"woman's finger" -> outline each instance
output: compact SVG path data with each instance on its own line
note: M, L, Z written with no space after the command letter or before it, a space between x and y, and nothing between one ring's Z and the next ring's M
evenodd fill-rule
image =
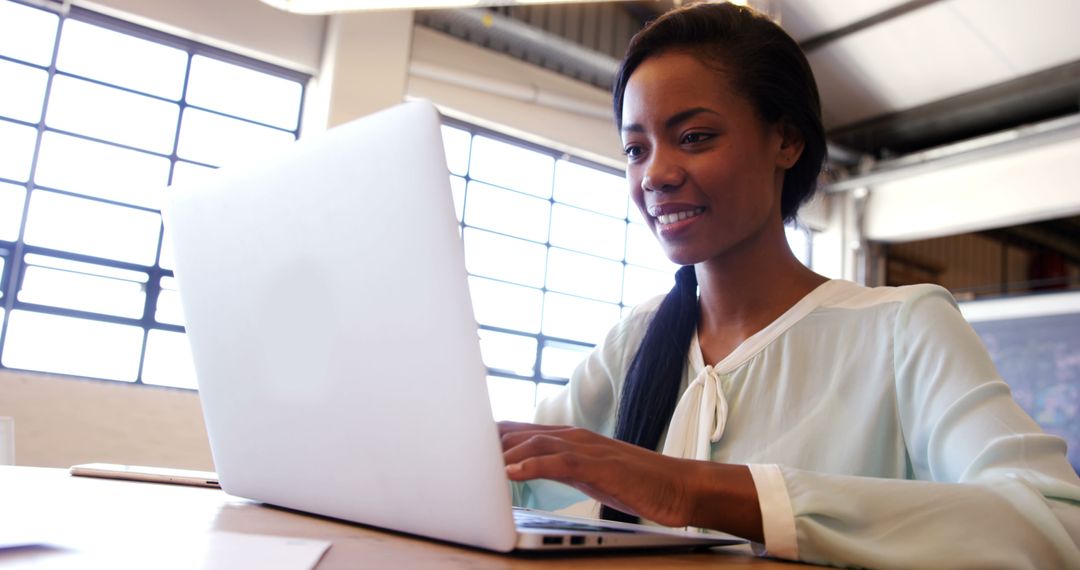
M602 437L587 430L564 426L535 426L543 429L531 429L509 430L501 433L501 442L504 451L520 445L534 437L543 436L555 437L569 441L586 442L592 439L596 439Z
M501 434L529 431L549 431L554 430L567 429L569 426L548 425L536 424L523 422L501 421L496 423L500 433Z

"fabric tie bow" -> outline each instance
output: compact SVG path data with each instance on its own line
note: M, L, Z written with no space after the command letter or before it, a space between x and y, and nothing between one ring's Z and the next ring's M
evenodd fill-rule
M710 365L705 367L689 385L678 403L669 426L662 453L668 456L699 460L711 460L711 444L719 441L723 434L728 414L728 404L721 385L720 374Z

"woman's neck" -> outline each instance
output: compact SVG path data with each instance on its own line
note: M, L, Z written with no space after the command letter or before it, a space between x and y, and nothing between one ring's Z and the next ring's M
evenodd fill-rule
M764 232L757 241L731 251L721 258L716 258L697 264L695 269L700 291L700 315L698 329L699 341L706 364L715 364L732 352L742 342L774 321L809 293L828 279L806 268L791 252L781 226L779 231Z

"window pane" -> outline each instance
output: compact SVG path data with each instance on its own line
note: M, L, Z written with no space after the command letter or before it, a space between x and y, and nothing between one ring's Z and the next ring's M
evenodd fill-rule
M193 389L197 389L195 370L186 335L182 333L152 329L148 333L143 371L143 383Z
M504 236L470 228L464 228L464 244L467 268L470 273L537 287L543 286L545 261L547 256L547 248L541 244Z
M22 217L26 192L25 187L6 183L0 183L0 240L14 241L18 238Z
M632 265L627 265L625 273L625 278L623 290L623 304L633 306L659 295L668 293L675 284L674 272L664 272Z
M136 379L144 332L139 327L23 311L12 311L9 317L9 324L3 352L3 365L7 367L114 380L132 381Z
M141 318L144 311L145 299L145 286L149 277L144 273L38 255L29 254L25 256L26 267L22 284L17 297L22 302L135 318Z
M196 109L189 108L184 111L178 148L178 153L181 157L211 165L220 166L233 162L256 159L272 149L294 141L295 137L291 133L217 115Z
M595 344L600 342L609 330L620 318L619 305L610 304L549 292L544 296L543 334L550 336L582 341Z
M656 238L646 226L632 223L627 225L626 261L630 263L644 266L661 271L669 271L673 273L679 266L670 261L663 252Z
M790 248L797 259L804 265L809 266L810 256L810 236L808 231L802 228L785 226L785 233Z
M573 371L585 358L592 349L588 347L569 344L548 342L542 350L541 367L542 376L552 378L570 378Z
M549 289L605 301L618 302L622 296L623 267L621 263L552 247L549 253L547 283Z
M549 220L550 202L479 183L470 182L467 189L467 198L465 208L465 220L467 224L535 241L542 242L547 241Z
M37 130L31 127L0 120L0 177L18 181L28 181L37 135Z
M297 127L302 90L301 83L203 56L197 55L192 58L186 101L190 104L286 129L293 130Z
M477 320L480 324L532 333L539 332L543 297L540 290L488 280L470 276L469 282L474 312Z
M442 135L448 167L451 173L460 176L465 176L468 170L469 154L470 150L471 134L467 131L443 125L441 129Z
M566 389L565 385L546 383L538 383L536 391L536 402L537 404L561 392Z
M172 152L179 105L65 76L57 75L54 79L46 114L46 124L50 127L164 154Z
M555 204L552 209L551 230L551 244L616 260L623 260L625 248L626 221L612 218L559 204Z
M47 131L43 136L35 179L38 185L155 209L159 209L170 166L167 158Z
M183 326L184 322L179 294L176 287L176 280L172 277L164 276L160 278L160 291L156 305L156 309L154 318L157 322Z
M561 160L556 162L554 197L557 201L622 219L626 217L628 200L625 178L592 168Z
M534 413L535 389L535 382L529 381L489 376L487 381L493 416L496 421L513 421L526 422L531 421Z
M69 18L64 24L57 59L58 70L94 79L162 97L179 100L182 93L187 61L187 53L181 50L155 42L138 38Z
M450 182L455 209L456 214L459 222L463 219L466 184L465 179L457 176L450 176Z
M471 178L544 198L549 198L552 192L553 158L522 147L476 135L473 140L470 174Z
M48 75L47 71L6 61L0 59L0 85L4 86L0 91L0 115L34 123L40 121Z
M45 191L38 189L32 195L25 236L26 243L71 252L152 266L156 258L158 238L160 229L160 215L156 213L100 203Z
M0 0L0 54L46 67L51 61L59 17L53 13L20 5L6 0Z
M627 198L628 202L628 213L627 217L631 223L643 225L646 223L638 207L633 203L628 194Z
M534 338L525 336L508 334L485 330L480 330L480 347L485 365L491 368L503 370L520 375L531 376L534 370L537 342Z

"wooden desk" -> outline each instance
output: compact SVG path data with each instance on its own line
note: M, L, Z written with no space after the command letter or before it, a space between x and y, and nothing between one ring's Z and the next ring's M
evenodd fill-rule
M602 553L561 555L502 555L272 508L211 489L68 476L67 470L23 467L0 467L0 540L8 533L33 534L56 547L30 548L0 552L0 568L191 567L183 561L212 530L330 540L332 544L318 568L467 568L471 569L598 568L654 569L658 568L721 567L792 568L790 564L719 549L703 552Z

